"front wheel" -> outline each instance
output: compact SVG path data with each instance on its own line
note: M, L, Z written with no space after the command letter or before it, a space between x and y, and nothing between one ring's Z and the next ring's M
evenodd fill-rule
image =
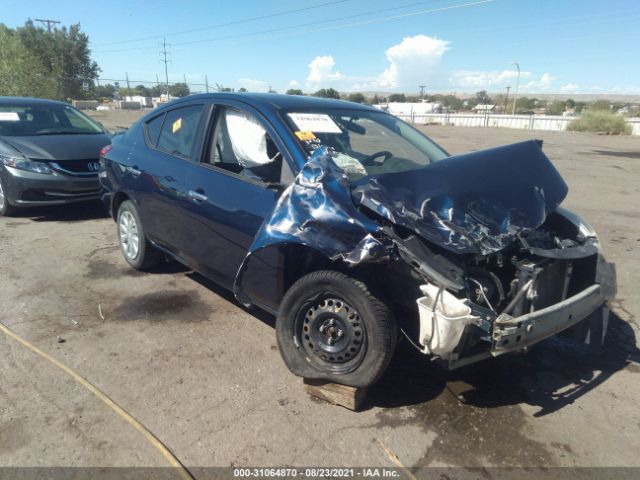
M276 325L277 340L281 354L288 368L295 374L301 377L319 379L356 387L366 387L376 382L385 371L393 355L397 339L397 330L394 317L387 305L371 293L364 283L337 271L317 271L302 277L287 291L281 303Z
M125 258L129 265L138 270L146 270L163 262L163 255L151 243L147 238L138 213L133 201L128 200L121 203L118 211L117 222L118 238L121 250Z
M13 216L16 212L16 208L10 204L8 198L7 199L8 192L5 186L1 177L0 178L0 216Z

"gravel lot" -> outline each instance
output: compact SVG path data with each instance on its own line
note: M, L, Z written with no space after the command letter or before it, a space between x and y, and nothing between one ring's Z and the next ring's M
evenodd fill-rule
M175 263L144 275L128 268L117 247L114 223L97 204L25 211L17 218L0 218L0 321L98 386L160 438L188 466L396 466L398 461L408 468L423 466L640 466L640 412L636 406L640 391L638 336L640 264L640 138L493 129L426 127L425 131L453 154L535 137L545 140L545 150L571 186L565 205L585 216L600 233L608 258L617 264L619 289L606 348L600 352L560 340L548 340L527 355L500 357L449 376L412 351L401 347L386 377L370 391L364 412L356 413L311 399L303 391L301 381L288 372L277 351L271 315L238 307L231 294ZM12 340L0 337L0 466L166 466L165 460L130 426L70 378ZM138 112L96 112L96 117L110 128L132 122Z

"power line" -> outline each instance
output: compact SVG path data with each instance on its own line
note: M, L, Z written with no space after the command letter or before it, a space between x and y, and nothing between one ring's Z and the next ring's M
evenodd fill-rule
M173 32L144 37L140 37L133 39L95 44L95 46L101 46L121 44L147 40L191 33L207 30L214 29L262 20L288 15L301 12L344 3L349 2L354 0L337 0L333 1L301 8L293 9L260 16L247 18L228 22L211 25L192 29Z
M48 33L52 31L52 26L56 24L60 24L61 22L56 20L46 19L34 19L37 21L47 26Z
M385 13L427 4L445 1L446 0L422 0L393 7L375 10L368 12L331 18L324 20L305 23L264 30L204 39L175 43L176 46L190 45L200 43L205 43L238 38L243 38L284 31L299 28L307 27L334 22L374 15L380 13ZM133 50L146 50L154 47L135 47L131 48L101 51L95 53L108 53L127 52ZM456 7L447 7L444 9L454 8ZM491 2L496 0L485 0Z

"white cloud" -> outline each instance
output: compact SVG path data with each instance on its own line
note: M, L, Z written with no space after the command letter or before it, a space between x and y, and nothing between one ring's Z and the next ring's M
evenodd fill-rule
M522 86L523 91L527 91L548 90L552 83L555 78L548 73L544 73L539 80L532 80Z
M411 37L406 37L399 43L388 48L385 53L388 64L387 68L380 74L376 76L352 76L341 73L336 67L336 60L331 56L317 56L309 65L309 70L305 85L311 90L330 87L348 91L361 90L386 90L395 89L416 90L418 85L435 77L439 69L439 65L442 57L449 47L449 42L437 38L424 35L418 35Z
M570 83L563 85L560 89L561 91L566 92L575 92L579 90L580 88L580 86L574 83Z
M385 55L390 64L378 79L379 86L383 88L416 89L417 85L432 78L438 69L442 57L449 48L449 42L437 38L424 35L417 35L413 37L405 37L400 44L395 45L386 50Z
M345 77L339 71L334 70L335 64L335 59L331 56L328 55L324 56L316 56L308 66L309 70L306 80L306 87L312 90L333 85L338 87L337 83Z
M245 88L249 91L256 92L268 92L269 86L267 82L265 81L246 78L241 78L237 80L237 81L240 86Z
M451 83L457 86L472 88L481 88L485 89L495 87L507 86L516 83L517 79L517 72L513 70L495 71L462 71L454 71L450 79ZM531 76L531 72L521 72L521 79Z
M290 80L286 88L289 89L294 89L299 88L300 85L298 81L294 79L292 80Z

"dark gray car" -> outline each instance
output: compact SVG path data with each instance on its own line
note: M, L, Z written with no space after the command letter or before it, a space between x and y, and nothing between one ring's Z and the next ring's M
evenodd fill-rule
M0 97L0 215L10 216L19 207L43 205L56 205L98 199L100 195L100 187L98 178L99 156L101 148L109 144L111 136L101 125L68 104L50 100L16 97Z

